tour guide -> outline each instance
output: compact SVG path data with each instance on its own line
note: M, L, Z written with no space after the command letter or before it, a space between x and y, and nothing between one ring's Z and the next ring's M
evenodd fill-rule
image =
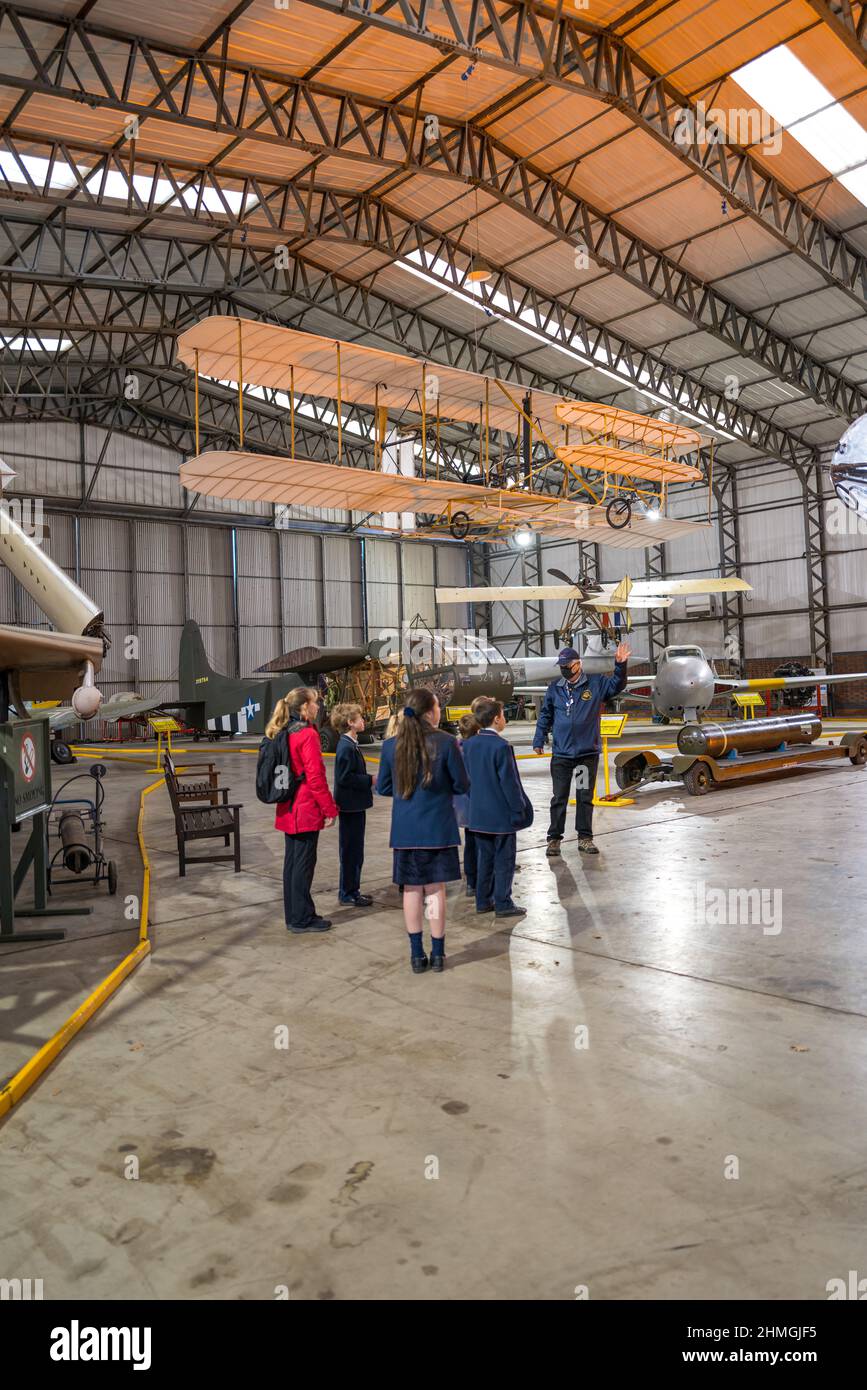
M535 754L542 754L547 735L553 729L551 768L553 794L551 802L547 857L559 856L565 825L567 804L575 769L580 767L577 790L576 827L579 837L579 851L598 855L592 832L593 799L600 751L600 719L603 703L617 695L626 685L627 662L632 650L625 642L616 648L614 675L584 674L579 653L571 648L562 649L557 658L563 675L548 686L534 735L533 746Z

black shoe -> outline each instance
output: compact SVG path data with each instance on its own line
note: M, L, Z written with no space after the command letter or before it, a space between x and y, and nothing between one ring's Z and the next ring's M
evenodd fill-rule
M491 902L481 907L477 906L476 909L477 914L486 914L495 911L495 904Z
M587 854L596 855L600 853L592 838L579 838L578 847L580 852Z
M560 844L561 846L561 838L552 838L547 842L546 857L559 857L561 853Z
M411 966L413 973L424 973L428 968L429 964L428 957L424 955L417 957L411 957Z
M373 905L373 897L360 893L353 895L343 895L339 896L340 903L344 905L354 905L358 907L367 907Z
M300 925L291 924L287 929L291 932L297 934L316 933L320 933L331 929L332 923L329 919L325 919L320 917L316 917L306 924Z
M495 915L497 919L522 917L527 914L527 910L514 903L510 903L508 907L502 909L496 908Z
M436 954L432 953L429 962L431 971L441 973L444 969L445 958L444 953L440 953Z

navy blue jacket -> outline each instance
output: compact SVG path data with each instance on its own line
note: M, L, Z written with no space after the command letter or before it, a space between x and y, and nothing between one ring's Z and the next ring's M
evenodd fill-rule
M372 776L367 772L364 757L355 740L343 733L339 739L335 755L334 774L334 799L341 812L363 811L369 808L373 805L372 784Z
M604 702L616 696L626 685L627 662L615 663L614 675L588 674L583 673L577 682L573 683L562 677L550 684L543 701L533 740L533 749L542 749L548 734L553 728L552 756L573 757L601 752L599 724Z
M463 753L470 780L469 809L466 828L478 833L507 834L532 824L532 808L522 786L513 747L494 730L484 729L465 742Z
M431 729L427 737L432 766L432 779L428 787L421 786L421 768L415 790L410 798L399 797L395 784L394 769L396 738L386 739L382 746L376 791L380 795L393 797L390 843L391 848L442 848L460 845L460 838L452 798L469 790L469 782L460 749L455 738L441 730Z

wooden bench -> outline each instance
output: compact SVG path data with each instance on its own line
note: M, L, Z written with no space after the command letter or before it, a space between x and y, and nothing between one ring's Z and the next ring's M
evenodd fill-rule
M210 780L199 783L200 790L196 793L188 787L180 788L180 780L185 774L170 771L167 763L164 770L166 784L174 816L179 859L179 876L186 876L186 863L211 863L233 861L235 873L241 872L239 815L241 804L228 804L229 789L215 787ZM221 838L226 847L230 846L234 837L234 848L227 854L193 856L187 853L186 846L189 841ZM201 804L192 804L196 799Z
M167 783L170 776L174 780L179 800L200 800L207 798L214 807L219 806L219 769L215 763L183 763L183 771L178 771L172 755L166 751L163 757L163 768ZM203 771L208 775L202 776Z

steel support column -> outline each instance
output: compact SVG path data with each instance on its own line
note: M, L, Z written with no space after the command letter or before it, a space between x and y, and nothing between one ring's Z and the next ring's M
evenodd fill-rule
M714 480L713 491L717 509L717 522L719 545L720 574L722 578L741 577L741 552L736 470L731 468L718 467ZM722 604L723 648L728 664L742 675L745 669L745 656L744 598L742 593L724 593L720 596Z

